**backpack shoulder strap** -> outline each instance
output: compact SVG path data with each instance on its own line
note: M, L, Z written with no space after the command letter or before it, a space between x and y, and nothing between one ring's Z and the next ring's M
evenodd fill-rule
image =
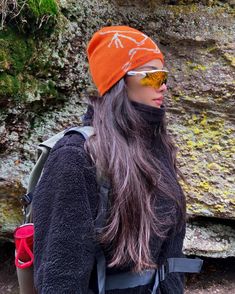
M21 203L23 204L24 208L24 223L31 222L32 222L32 211L31 204L33 196L33 191L37 184L42 174L42 171L45 163L51 150L60 139L66 134L70 131L75 131L82 134L85 139L86 139L91 136L94 132L93 127L89 126L78 126L74 127L70 127L60 132L39 144L38 147L37 161L32 170L29 177L29 181L27 189L27 193L21 197Z
M101 232L105 223L107 215L106 214L110 205L110 198L111 196L109 192L110 192L110 182L106 177L100 176L97 175L97 181L99 188L98 197L99 195L99 202L98 211L97 215L95 219L95 226L97 233Z
M82 134L85 139L89 139L87 138L91 136L94 134L94 128L91 126L83 126L81 127L75 127L69 128L64 131L64 135L72 131L74 131Z
M74 127L70 127L60 132L55 135L44 141L38 145L39 147L39 149L41 149L40 147L43 146L52 149L57 142L58 141L66 134L72 131L78 132L78 133L82 134L85 139L86 139L92 135L94 134L94 128L91 126L76 126Z
M108 208L110 207L110 189L111 187L110 182L107 177L102 176L97 174L97 182L99 187L99 191L98 195L99 197L99 201L98 212L94 222L95 229L97 234L101 233L105 224L107 217ZM105 292L106 274L106 261L103 249L101 245L97 239L95 239L95 251L96 265L98 293L100 294L104 294Z

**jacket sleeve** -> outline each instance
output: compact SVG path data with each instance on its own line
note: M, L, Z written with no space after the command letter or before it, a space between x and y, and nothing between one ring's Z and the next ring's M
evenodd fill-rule
M91 293L88 290L89 280L95 258L93 237L94 229L88 195L89 192L84 173L85 159L82 155L82 150L77 147L67 145L54 150L49 156L45 164L42 176L35 189L33 196L33 219L35 228L34 251L34 284L39 294L58 294L62 293L85 294Z
M176 272L172 272L167 274L165 279L164 280L160 282L160 288L161 294L180 294L184 293L185 281L185 275L184 273ZM163 248L167 254L166 253L166 258L175 257L185 257L185 256L182 251L184 238L185 237L186 227L186 223L185 223L181 231L180 231L175 234L171 234L173 235L164 243Z

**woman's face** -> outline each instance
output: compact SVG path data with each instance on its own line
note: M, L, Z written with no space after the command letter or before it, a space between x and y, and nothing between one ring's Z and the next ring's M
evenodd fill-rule
M164 97L163 96L167 88L166 84L162 84L160 88L157 89L151 86L144 86L140 84L140 82L141 76L137 75L133 76L129 76L128 75L126 76L127 92L128 96L130 100L134 101L155 107L160 108L160 107L163 102ZM159 59L154 59L132 70L135 71L148 70L159 69L163 69L163 64L161 60Z

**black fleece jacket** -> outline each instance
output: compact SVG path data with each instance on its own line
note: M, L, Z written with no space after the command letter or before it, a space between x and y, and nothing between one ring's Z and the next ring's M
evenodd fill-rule
M97 289L92 277L95 258L95 245L92 238L94 234L93 220L96 216L98 203L96 175L96 170L91 165L91 160L84 150L84 138L79 134L70 132L58 141L52 149L44 166L43 173L33 193L33 215L35 228L34 251L34 281L38 294L78 294L99 293L88 289ZM153 235L150 241L150 246L152 254L156 263L163 264L168 257L183 257L182 248L185 235L185 224L180 232L175 229L180 216L176 209L176 224L169 230L168 237L163 241ZM184 273L170 273L161 284L161 294L180 294L184 293L185 278ZM173 170L168 157L159 144L156 154L161 161L162 167L169 182L176 189L179 199L184 200L184 195ZM156 130L165 113L164 106L154 110L134 102L132 106L139 110L141 115L150 122L151 127ZM106 291L106 294L138 294L151 293L152 284L128 289ZM172 208L171 204L164 195L158 195L158 205L164 208L157 213L163 213ZM84 117L86 126L90 118L90 109ZM113 270L114 272L129 271L128 267ZM111 274L113 269L108 269Z

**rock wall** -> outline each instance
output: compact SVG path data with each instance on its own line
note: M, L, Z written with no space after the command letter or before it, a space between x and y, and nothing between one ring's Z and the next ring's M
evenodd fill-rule
M166 101L169 129L176 141L179 148L178 158L181 169L189 183L182 184L188 200L187 209L189 216L203 216L211 218L220 218L222 228L224 219L235 220L235 191L234 180L235 138L234 133L235 93L234 89L235 45L235 1L130 1L126 0L100 1L53 0L30 1L26 3L22 0L10 1L0 5L2 22L0 33L0 226L2 239L11 239L13 229L23 221L19 198L25 191L31 170L36 161L36 150L38 144L58 132L71 125L79 124L84 108L84 100L88 92L95 88L89 76L86 54L86 45L93 33L104 25L130 25L144 32L155 40L165 56L166 65L170 71ZM223 229L231 236L226 224ZM189 224L187 234L191 236L191 228ZM192 252L186 243L188 253ZM201 229L205 227L204 220ZM204 252L210 252L205 247ZM204 254L200 248L199 254Z

